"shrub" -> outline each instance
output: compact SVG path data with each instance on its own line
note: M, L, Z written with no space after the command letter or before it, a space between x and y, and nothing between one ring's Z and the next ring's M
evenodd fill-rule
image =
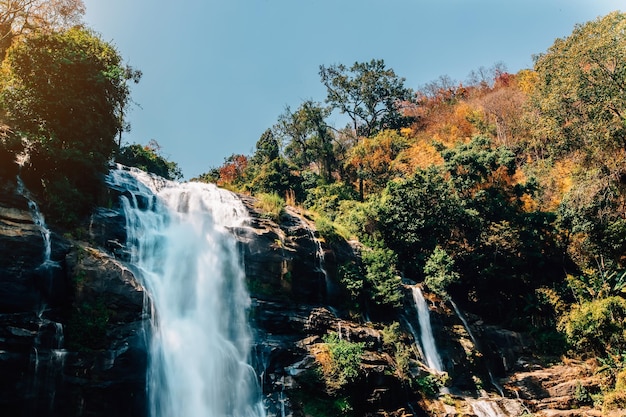
M330 357L330 363L325 367L324 372L327 385L331 391L336 391L342 389L348 384L356 381L361 373L361 360L365 343L355 343L341 338L334 332L324 336L323 340L328 349Z
M459 273L454 270L455 268L454 261L451 256L446 253L446 251L439 246L437 246L430 257L427 260L424 268L425 282L429 289L435 293L443 297L447 297L447 289L449 285L458 281L460 277Z
M569 343L577 353L599 356L604 356L612 350L626 350L626 300L618 296L614 296L585 302L575 307L560 320L559 327L565 334Z
M257 195L257 201L254 206L261 211L263 217L270 219L276 222L278 222L284 210L285 204L285 200L276 193L262 193Z
M370 294L370 298L378 305L382 307L400 307L403 296L401 290L401 279L396 273L396 267L397 257L392 250L383 248L378 248L364 251L362 256L366 271L365 278Z

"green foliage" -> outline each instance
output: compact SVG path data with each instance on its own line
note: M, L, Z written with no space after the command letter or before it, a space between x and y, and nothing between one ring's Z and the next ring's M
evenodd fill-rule
M275 193L263 193L258 195L257 196L257 200L255 203L255 207L261 211L263 216L272 220L278 222L284 210L285 204L285 200Z
M439 395L440 384L439 380L436 376L429 374L416 378L416 383L419 390L421 392L426 396L430 398L435 398Z
M336 227L330 219L325 216L321 215L316 217L315 222L315 226L317 231L322 238L327 242L337 242L342 240L343 238L338 231Z
M365 294L365 283L361 266L354 262L349 262L339 266L338 271L338 276L339 282L346 292L348 297L349 302L346 302L350 308L357 308L365 302L364 298Z
M284 157L279 157L269 162L255 168L256 175L252 177L251 181L246 185L252 193L276 193L280 195L286 195L286 192L293 191L298 199L301 199L302 194L301 185L301 179L296 173L296 167L288 163Z
M378 214L382 235L386 244L397 253L401 267L411 274L417 274L423 267L425 260L438 244L453 234L453 228L458 227L462 213L460 205L451 187L438 170L434 168L426 170L420 170L408 179L389 183Z
M67 326L67 344L69 349L82 351L102 349L106 346L107 338L106 330L109 319L109 313L104 298L99 298L92 303L84 302L73 307Z
M562 317L559 326L566 336L569 343L578 354L590 354L603 357L613 350L626 351L626 301L623 297L613 296L584 302L580 305L577 305L567 314Z
M148 146L142 146L138 144L133 144L122 147L118 152L116 156L116 161L121 164L138 168L144 171L149 172L170 180L178 180L182 179L182 173L176 162L166 160L159 152L160 146L154 140Z
M380 199L377 195L372 195L364 202L352 200L344 200L339 202L335 217L335 223L340 224L348 233L351 237L355 237L363 243L369 246L375 246L377 242L381 241L379 225L377 221L380 204Z
M121 112L129 99L128 80L138 80L140 74L123 65L121 57L115 49L87 29L73 28L60 32L43 32L24 38L9 49L4 64L7 79L0 97L7 111L7 116L13 129L26 133L31 140L36 139L56 149L74 148L93 155L97 162L105 163L115 148L115 136L123 127Z
M332 143L333 137L332 132L324 120L330 112L317 103L309 100L304 102L294 113L288 106L284 113L279 117L278 122L273 129L274 133L286 143L285 154L290 161L300 169L308 168L311 163L315 163L322 177L328 182L332 180L331 176L336 164Z
M326 376L327 384L333 391L343 389L347 384L355 382L361 374L361 361L364 347L364 343L354 343L341 338L335 333L328 333L323 339L329 350L331 362L329 371Z
M370 299L378 306L395 308L401 306L403 296L401 290L401 280L396 271L397 256L392 250L383 248L365 250L362 254L362 260L365 267L365 278Z
M431 291L443 297L447 297L447 289L449 285L458 281L460 277L459 273L455 269L454 261L446 251L439 246L437 246L430 257L427 260L424 267L425 283Z
M400 328L400 324L397 322L393 322L388 326L384 326L382 332L383 346L392 352L396 366L396 370L400 377L407 379L409 376L409 371L411 356L411 350L403 341L403 335Z
M404 86L404 78L398 77L392 69L386 68L383 60L373 60L362 63L356 62L349 68L342 64L327 66L320 66L319 74L322 82L327 89L327 96L326 101L333 108L348 116L352 122L351 128L355 137L369 137L384 129L398 129L409 124L410 119L402 115L401 110L402 103L411 100L411 90Z
M7 52L3 65L3 77L0 90L0 101L6 113L6 122L18 137L26 136L29 142L29 161L24 168L24 179L33 191L43 196L43 208L52 222L73 222L87 214L95 203L103 186L103 175L108 169L108 163L116 147L115 136L124 128L123 111L129 100L129 80L138 81L141 73L123 65L121 57L113 47L88 30L77 27L59 32L47 31L20 38Z
M626 98L623 93L623 83L626 78L626 15L617 11L575 27L571 35L563 39L557 39L547 52L538 56L535 63L535 68L539 81L535 90L534 103L541 115L538 134L551 141L545 145L557 155L581 149L593 161L605 164L608 154L618 149L623 149L626 132L623 116L626 111Z
M346 201L354 200L358 199L358 195L355 190L351 186L341 183L336 182L329 184L324 184L308 190L306 199L304 203L305 208L325 215L332 219L335 218L339 210L339 206Z

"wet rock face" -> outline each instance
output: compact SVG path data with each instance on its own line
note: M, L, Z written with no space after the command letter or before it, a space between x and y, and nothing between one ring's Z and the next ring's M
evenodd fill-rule
M145 381L147 361L147 340L143 310L144 292L133 276L112 254L125 240L124 222L114 210L98 211L91 221L90 230L94 242L109 251L94 248L84 243L68 241L51 230L51 262L43 266L44 242L40 227L34 222L26 198L18 194L14 182L0 182L0 373L0 407L3 415L20 416L146 416Z
M240 196L251 216L250 226L234 232L241 245L249 291L253 297L265 300L301 302L309 304L324 302L327 296L326 285L326 278L321 270L319 250L311 228L304 219L287 207L279 225L263 217L254 206L254 199L247 196Z
M61 268L47 268L42 266L44 258L44 241L39 227L34 222L28 206L28 201L16 192L16 183L4 180L0 184L0 314L5 313L31 312L42 308L44 304L49 308L59 307L67 296L67 287ZM50 258L61 266L67 247L66 242L55 234L52 234L53 251Z

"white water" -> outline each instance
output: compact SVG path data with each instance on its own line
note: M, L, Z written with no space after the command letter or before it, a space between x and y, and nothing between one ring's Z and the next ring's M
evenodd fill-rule
M19 174L17 177L17 192L27 200L30 213L34 223L39 229L42 236L44 246L42 263L39 268L59 267L58 263L51 261L51 234L50 230L47 226L44 217L37 204L32 198L30 193L26 188Z
M425 360L428 367L439 372L444 372L444 371L441 359L437 349L430 320L430 314L427 302L426 301L419 286L415 285L411 287L413 297L417 311L420 328L420 339Z
M457 306L451 298L450 302L455 312L462 322L476 349L480 349L480 348L474 335L465 317ZM505 397L503 388L496 380L490 368L487 365L487 371L490 378L490 382L498 391L501 397Z
M250 300L245 287L244 273L234 237L228 232L227 227L243 225L248 215L243 205L233 194L208 184L177 184L155 179L141 171L117 169L111 172L108 182L115 188L130 191L121 198L127 220L127 232L133 268L149 292L152 302L152 340L148 389L152 417L257 417L264 416L258 379L249 362L252 341L247 316Z
M496 402L487 400L477 400L471 402L471 406L474 413L477 417L505 417L508 415L503 412Z

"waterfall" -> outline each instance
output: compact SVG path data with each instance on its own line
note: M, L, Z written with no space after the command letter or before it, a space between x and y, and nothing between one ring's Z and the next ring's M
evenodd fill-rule
M146 288L151 298L152 338L147 390L152 417L259 417L264 415L258 378L249 363L252 339L247 319L250 299L245 286L245 278L236 243L228 228L243 225L248 217L243 204L233 194L209 184L190 183L180 184L157 179L138 170L118 168L110 173L107 181L111 187L124 193L120 199L126 216L127 244L131 252L130 266Z
M441 359L436 347L434 336L432 330L428 305L419 286L415 285L411 287L413 298L417 311L420 328L420 339L425 360L428 367L437 371L438 372L444 372L444 371Z
M455 312L460 319L475 347L480 350L480 347L464 315L457 306L455 302L450 298L450 302ZM505 397L504 390L500 384L496 381L495 377L488 364L486 364L487 372L489 376L491 384L496 388L499 393L501 397Z
M32 197L30 193L26 188L19 174L17 177L17 192L27 200L30 213L34 223L39 229L42 236L44 249L43 251L42 262L40 266L41 269L48 269L52 267L58 268L59 264L51 260L51 234L50 230L47 226L44 217L37 204Z

